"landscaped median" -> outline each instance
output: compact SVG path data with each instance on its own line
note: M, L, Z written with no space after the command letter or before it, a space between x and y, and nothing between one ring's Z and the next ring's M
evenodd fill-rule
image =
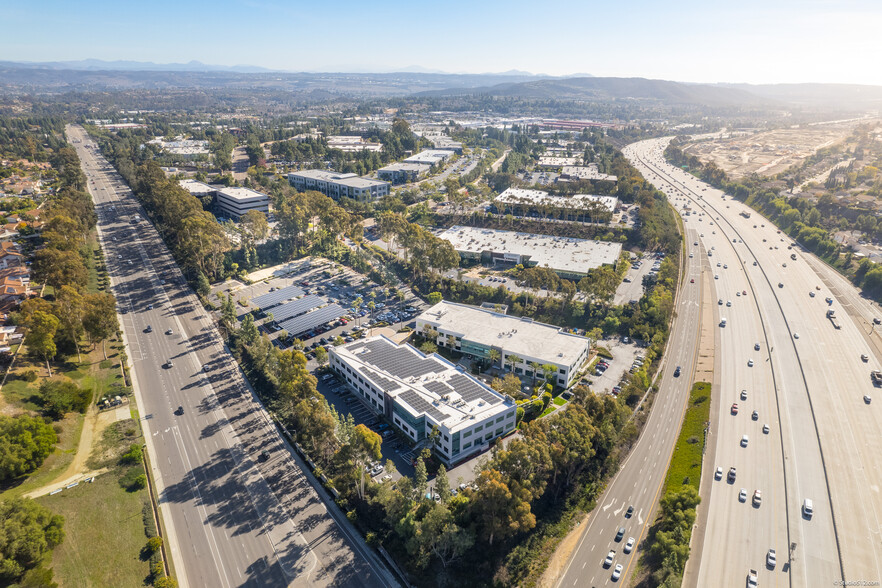
M697 382L692 387L681 430L674 449L664 485L657 519L648 533L646 547L643 552L639 586L679 586L690 550L689 546L692 529L696 516L696 508L700 501L698 489L701 477L702 461L705 443L705 430L710 417L711 383Z

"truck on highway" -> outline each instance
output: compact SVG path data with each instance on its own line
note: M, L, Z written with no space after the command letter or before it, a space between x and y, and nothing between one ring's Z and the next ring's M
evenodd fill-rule
M841 328L836 319L835 313L835 309L828 309L826 313L826 317L830 320L836 330Z
M871 380L875 386L882 386L882 371L878 370L872 370L871 373Z
M744 211L740 213L741 216L745 218L749 218L751 217L751 213L746 211Z

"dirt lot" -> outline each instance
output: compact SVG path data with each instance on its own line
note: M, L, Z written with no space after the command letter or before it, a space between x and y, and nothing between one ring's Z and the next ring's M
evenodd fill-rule
M689 154L695 155L704 162L713 161L731 177L740 178L753 173L768 176L774 175L814 153L820 149L834 145L849 135L858 121L843 122L740 134L733 133L726 138L700 142L688 146L686 150Z

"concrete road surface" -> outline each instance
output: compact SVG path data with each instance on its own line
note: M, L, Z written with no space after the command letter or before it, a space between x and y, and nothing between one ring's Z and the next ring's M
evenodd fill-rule
M75 144L97 209L99 233L117 301L145 437L158 489L160 510L181 587L283 586L388 586L396 583L337 510L325 507L329 499L277 432L208 318L135 198L81 127L69 126L68 136L82 141ZM262 450L269 451L269 460L257 459Z
M689 205L693 210L685 226L700 227L704 247L713 246L731 270L718 281L723 299L733 290L747 290L750 302L729 310L731 327L739 327L724 337L720 354L732 357L730 370L723 367L719 429L716 433L717 463L735 460L747 467L748 478L743 482L751 494L752 485L771 484L771 501L754 510L730 498L728 486L719 482L701 487L709 517L704 546L694 545L685 585L701 585L724 578L743 581L748 567L760 570L760 585L831 585L835 582L878 582L882 577L882 540L880 534L882 472L880 460L882 415L877 403L865 402L864 395L875 401L869 370L882 367L882 345L872 319L882 316L852 285L756 212L661 161L666 139L642 142L629 147L632 159L651 181L666 191L677 206ZM728 415L730 398L742 387L748 390L747 409L760 411L759 423L770 423L770 435L759 434L760 445L756 445L756 422L742 409L737 416ZM778 563L774 569L764 566L768 548L776 548ZM814 515L807 518L801 510L806 497L814 502ZM749 434L748 448L739 448L740 435ZM827 320L827 309L835 310L835 321ZM753 358L754 368L746 368L745 358Z

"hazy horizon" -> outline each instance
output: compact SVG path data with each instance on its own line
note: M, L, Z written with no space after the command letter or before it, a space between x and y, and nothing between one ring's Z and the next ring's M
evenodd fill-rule
M261 0L225 0L182 4L159 0L148 7L97 0L81 7L57 0L5 7L6 34L0 41L0 60L38 62L94 59L170 63L198 61L208 65L247 65L292 72L384 73L418 68L453 73L499 73L515 70L558 76L585 73L600 77L640 77L698 83L841 83L882 85L882 71L867 66L878 51L874 38L882 28L882 10L869 0L746 1L738 6L712 6L693 0L662 6L648 0L636 0L625 6L590 1L574 6L555 0L540 6L525 2L471 4L458 0L442 5L419 6L385 2L370 5L344 0L330 10L311 3L280 4Z

